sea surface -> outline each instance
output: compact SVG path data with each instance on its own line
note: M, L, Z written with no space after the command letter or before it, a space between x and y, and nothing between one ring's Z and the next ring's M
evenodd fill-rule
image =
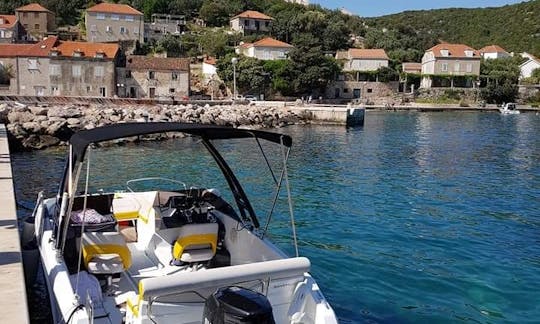
M294 143L290 154L288 175L292 194L300 254L309 257L312 263L312 273L343 323L446 323L467 322L490 323L531 323L540 321L540 116L528 114L502 116L496 113L455 113L377 112L367 111L365 127L350 129L339 126L295 126L275 130L292 135ZM90 154L90 189L123 190L127 179L145 176L160 176L184 181L189 186L215 187L227 198L225 181L207 173L216 167L198 142L191 138L177 141L153 142L96 148ZM29 214L39 190L55 193L61 173L65 151L60 149L12 154L12 159L20 217ZM255 140L216 144L242 182L264 227L275 190ZM279 199L280 204L271 220L269 234L288 254L294 255L284 184ZM38 282L31 297L34 323L48 318L43 284ZM283 153L263 143L275 175L279 179Z

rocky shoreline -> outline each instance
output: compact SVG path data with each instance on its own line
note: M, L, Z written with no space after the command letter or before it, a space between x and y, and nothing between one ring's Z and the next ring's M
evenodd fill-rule
M133 105L122 105L108 106L96 104L84 105L28 105L11 103L0 103L0 123L6 124L11 147L15 150L43 149L49 147L64 145L71 135L78 130L93 128L116 123L135 122L179 122L208 124L252 128L270 128L283 127L289 125L310 123L309 116L285 108L242 105L215 106L190 104L182 105L155 105L151 106ZM149 139L161 139L176 136L171 134L158 136Z

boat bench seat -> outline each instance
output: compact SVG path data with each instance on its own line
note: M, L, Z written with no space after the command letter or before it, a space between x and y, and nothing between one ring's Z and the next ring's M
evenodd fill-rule
M98 274L113 274L122 272L128 269L131 265L131 255L123 236L116 232L86 232L82 234L82 247L84 264L89 273Z

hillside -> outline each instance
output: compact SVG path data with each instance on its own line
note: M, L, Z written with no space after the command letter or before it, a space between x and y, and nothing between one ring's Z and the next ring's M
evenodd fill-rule
M368 27L367 30L374 28L379 29L385 28L389 30L400 29L404 26L410 27L418 34L445 41L464 43L478 49L490 44L498 44L509 51L517 52L528 51L540 56L540 0L534 0L513 5L493 8L465 9L448 9L417 11L407 11L402 13L373 18L365 18L364 20Z

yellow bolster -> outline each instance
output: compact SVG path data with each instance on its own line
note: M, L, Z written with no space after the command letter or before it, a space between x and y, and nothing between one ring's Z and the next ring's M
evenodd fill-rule
M180 258L185 248L191 245L204 244L210 244L214 254L216 253L217 239L217 234L197 234L183 237L177 239L174 245L173 252L173 256L176 260Z
M137 210L133 211L130 211L114 212L114 216L118 221L129 220L137 219L139 215L139 211Z
M124 269L128 269L131 265L132 261L131 259L131 255L128 248L124 245L112 244L101 244L97 245L83 245L83 253L84 263L86 267L93 257L99 254L118 254L122 260L123 265Z

